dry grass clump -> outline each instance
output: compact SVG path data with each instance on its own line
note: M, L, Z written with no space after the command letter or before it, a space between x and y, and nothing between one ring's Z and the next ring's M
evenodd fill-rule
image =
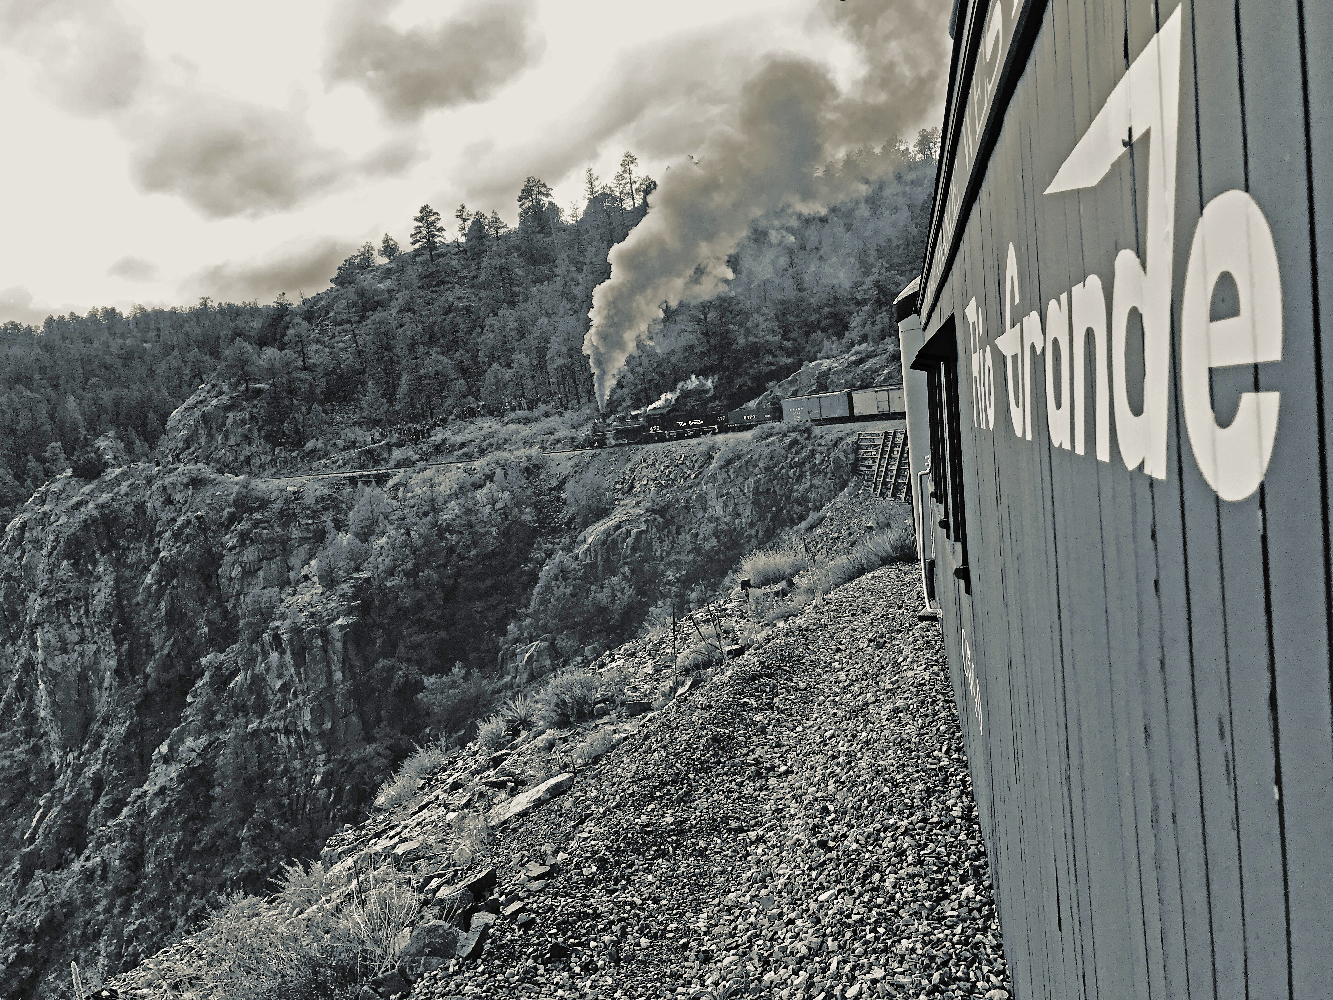
M386 809L392 809L412 799L421 787L422 782L443 770L450 762L452 755L446 747L437 742L416 749L403 763L396 774L381 786L374 801L377 806Z
M738 572L740 577L749 579L753 587L761 587L794 577L811 566L811 560L803 550L794 548L781 548L774 550L763 550L751 553L742 559Z
M603 757L619 741L611 733L604 729L598 729L590 735L572 751L572 761L576 767L581 768L589 766Z
M851 553L824 565L816 567L798 581L792 602L801 606L866 573L892 562L910 560L916 556L915 540L912 530L901 524L871 532L859 542Z
M749 596L749 616L753 621L771 624L793 616L813 601L821 598L834 589L868 572L893 562L913 560L916 556L915 538L911 525L892 524L867 533L849 554L829 562L812 566L796 577L795 584L788 595L786 588L763 592L752 591Z
M421 900L413 890L412 877L386 863L371 869L364 877L358 872L350 902L343 910L357 953L358 970L362 978L380 975L394 967L399 949L399 936L406 927L410 926L420 909Z
M722 659L722 651L715 642L703 641L698 641L686 647L677 657L675 664L675 671L680 674L688 674L708 669L720 663Z
M349 873L346 882L334 878L316 861L306 870L298 863L285 867L277 894L269 900L239 894L229 897L200 931L145 962L134 977L141 988L164 1000L190 1000L201 997L226 997L230 1000L284 1000L297 996L314 1000L340 1000L353 996L357 985L394 967L400 934L416 917L422 900L413 890L412 877L383 862Z
M457 864L464 866L473 864L482 854L486 845L492 841L492 832L482 812L465 811L460 813L453 819L453 836L456 843L454 859Z

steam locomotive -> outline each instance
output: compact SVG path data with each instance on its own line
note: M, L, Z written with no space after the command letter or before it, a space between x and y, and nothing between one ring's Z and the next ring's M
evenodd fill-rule
M744 407L726 411L695 400L678 398L595 423L590 435L589 447L597 447L680 439L724 432L745 430L768 423L803 421L818 424L901 416L905 413L905 398L901 386L883 386L860 390L846 390L785 399L766 406Z

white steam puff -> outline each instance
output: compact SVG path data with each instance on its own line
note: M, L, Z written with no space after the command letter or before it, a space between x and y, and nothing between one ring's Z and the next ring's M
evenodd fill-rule
M701 396L709 396L714 388L715 377L704 377L694 374L687 379L679 383L675 389L666 391L654 402L641 410L631 411L632 415L661 412L670 408L679 398L683 394L697 394Z
M840 172L818 173L819 168L850 149L887 140L920 121L940 102L948 68L947 5L930 0L873 3L863 0L850 4L833 3L830 15L855 43L869 69L850 94L840 93L826 68L804 59L786 57L769 60L743 87L735 122L715 132L703 145L699 161L668 171L650 199L651 212L611 254L612 276L594 291L591 326L584 343L603 405L623 365L653 321L660 317L662 304L707 299L722 290L733 275L724 263L757 218L776 210L818 211L851 194L869 179Z

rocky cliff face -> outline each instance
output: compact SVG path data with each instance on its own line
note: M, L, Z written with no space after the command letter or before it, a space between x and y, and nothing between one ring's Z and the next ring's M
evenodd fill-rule
M309 851L340 823L360 813L387 769L382 731L373 749L367 738L404 714L390 684L376 674L377 640L360 615L354 582L333 591L322 588L308 564L326 529L324 501L259 489L198 467L170 472L140 466L121 469L89 485L64 475L40 490L9 526L0 545L0 908L0 978L7 996L31 995L50 978L67 978L70 961L109 971L134 964L229 889L259 889L276 861Z
M267 393L267 386L255 385L247 388L206 383L171 414L157 448L157 455L164 465L205 464L217 471L238 475L262 471L273 454L273 448L264 441L257 415Z
M10 524L0 544L0 972L5 997L58 997L72 961L107 974L134 966L234 891L262 892L283 861L315 855L330 832L364 814L378 786L428 728L422 678L468 664L475 671L497 671L497 652L543 650L546 666L585 661L665 596L713 584L744 553L831 499L851 477L853 452L846 441L805 427L555 458L527 452L488 456L474 466L406 472L383 490L231 477L200 465L119 468L88 484L65 474L39 491ZM163 465L201 454L225 468L244 468L259 439L235 407L200 397L172 417Z

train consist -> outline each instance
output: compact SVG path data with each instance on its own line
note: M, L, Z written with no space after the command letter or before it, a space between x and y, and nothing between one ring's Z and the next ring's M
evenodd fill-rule
M595 424L591 434L590 446L599 447L617 444L635 444L743 430L769 423L802 421L819 424L902 416L906 410L902 387L884 386L860 390L846 390L785 399L768 406L724 410L709 399L682 393L626 415Z

